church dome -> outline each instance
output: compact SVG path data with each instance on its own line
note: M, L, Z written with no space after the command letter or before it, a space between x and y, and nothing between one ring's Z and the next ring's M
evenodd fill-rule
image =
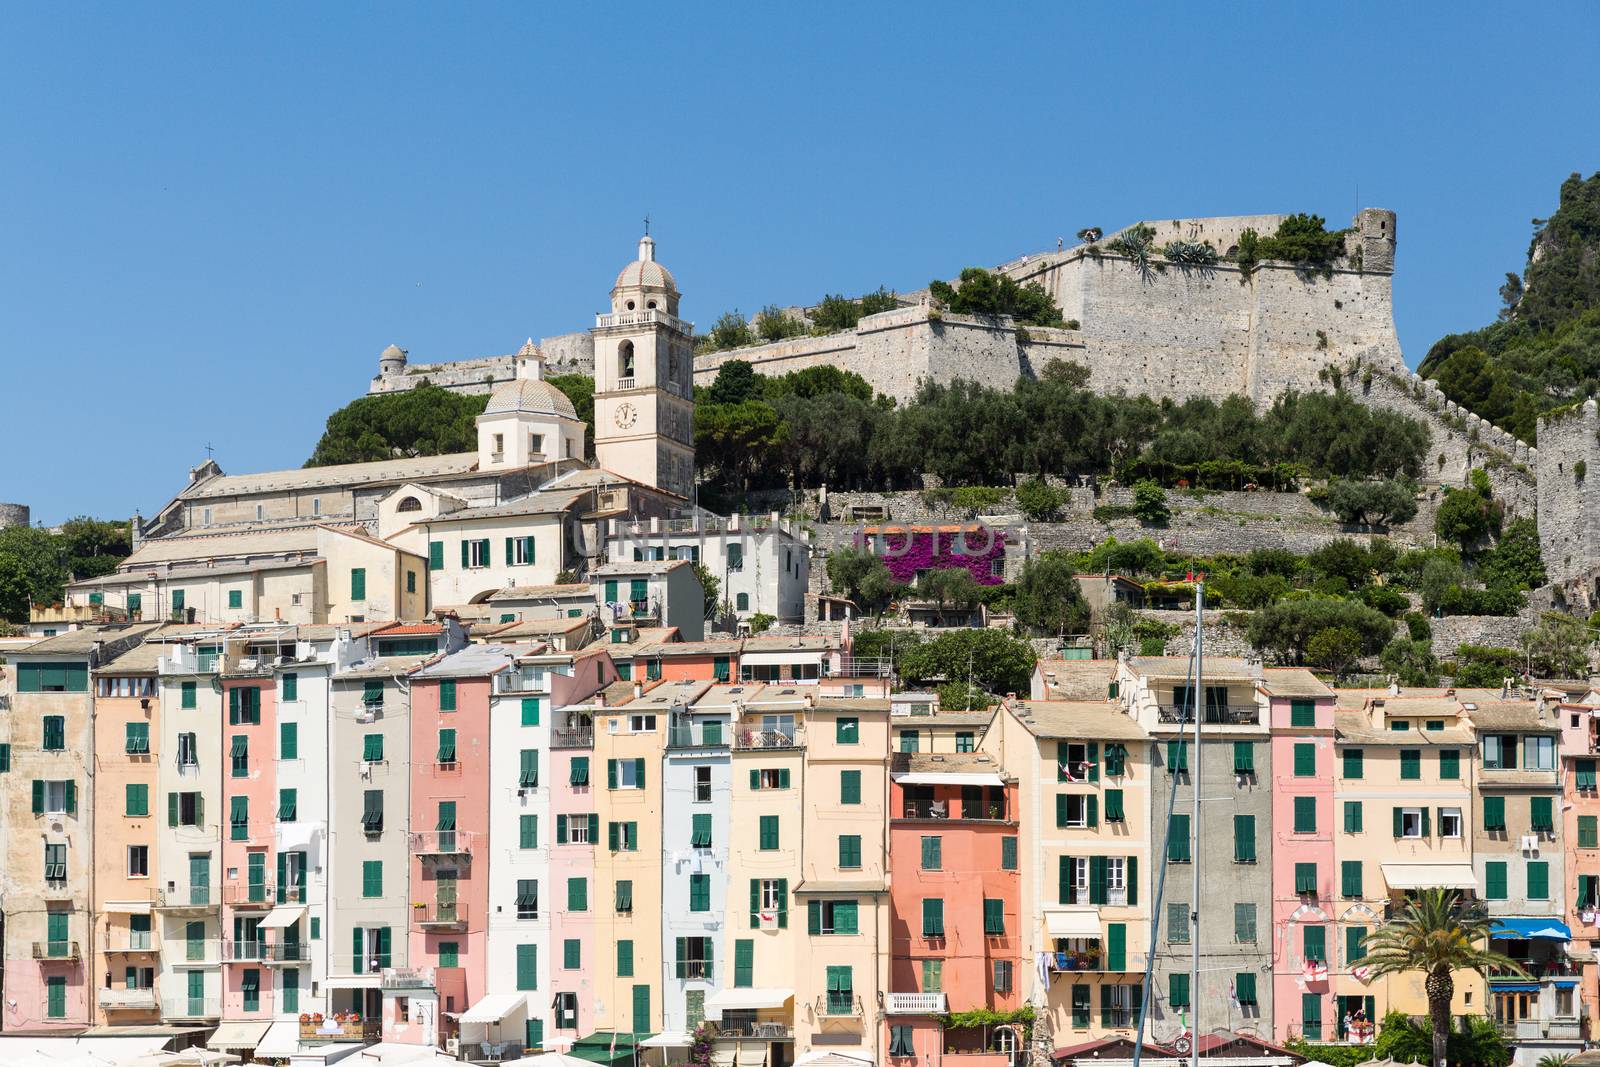
M638 258L625 266L617 277L614 290L633 288L656 289L678 294L673 276L667 269L655 260L655 242L647 235L640 240Z
M577 414L571 400L563 393L540 378L520 378L498 384L491 393L483 415L490 415L515 412L542 415L551 415L576 420Z

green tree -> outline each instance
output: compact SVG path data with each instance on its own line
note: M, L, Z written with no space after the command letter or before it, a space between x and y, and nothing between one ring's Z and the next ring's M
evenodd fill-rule
M780 308L775 305L768 305L756 316L755 330L762 340L769 343L806 333L805 325L800 319L790 317Z
M1359 481L1337 478L1330 481L1327 491L1327 503L1343 523L1389 525L1408 521L1417 514L1416 484L1406 479L1387 479L1379 481Z
M1036 657L1030 645L993 629L951 630L906 651L901 663L902 677L915 684L937 682L965 682L969 679L983 691L993 695L1027 692Z
M1314 665L1332 672L1338 680L1345 678L1360 658L1364 642L1362 634L1347 626L1332 626L1317 631L1309 639L1306 646L1306 659Z
M1533 675L1549 678L1587 678L1589 674L1590 650L1593 643L1593 635L1585 622L1565 616L1547 615L1532 629L1520 635L1520 643Z
M79 516L63 524L60 531L61 547L66 556L68 568L75 579L100 577L113 572L119 563L131 553L131 521L125 520L108 521Z
M65 585L72 575L64 539L41 528L18 526L0 529L0 617L23 623L28 617L30 603L49 604L62 602Z
M965 567L952 567L933 570L921 576L916 587L918 598L935 605L939 612L952 608L964 611L969 611L984 601L984 590Z
M777 621L776 616L771 614L758 612L750 616L748 621L751 634L760 634L771 628Z
M1397 635L1380 653L1380 662L1384 671L1394 675L1399 684L1409 687L1432 687L1438 684L1439 665L1431 649L1431 641Z
M1055 518L1069 498L1067 493L1038 478L1031 478L1020 483L1017 487L1015 495L1020 509L1026 517L1032 521L1039 522L1051 521Z
M929 286L930 295L950 311L962 314L1011 317L1021 324L1044 326L1062 326L1062 312L1043 287L1036 282L1020 285L1010 276L975 267L962 270L957 287L936 279Z
M712 383L708 388L704 398L705 403L724 405L741 403L763 398L763 382L749 362L742 360L727 360L720 365Z
M1457 890L1428 888L1421 890L1365 940L1362 964L1378 977L1420 971L1425 975L1424 984L1432 1027L1432 1067L1445 1067L1456 971L1471 970L1486 976L1491 969L1499 973L1526 977L1526 972L1512 959L1488 948L1492 922L1483 903L1465 900Z
M1038 636L1062 636L1088 632L1091 612L1082 594L1075 576L1076 571L1069 556L1056 552L1045 552L1024 562L1017 578L1013 609L1019 625Z
M749 489L758 472L773 469L786 441L786 429L772 406L758 400L748 400L741 403L696 405L694 414L695 452L702 469L727 489L741 491Z
M593 458L594 451L594 380L590 376L579 374L552 376L546 380L551 386L564 394L573 404L577 417L585 423L585 457Z
M1446 488L1444 501L1439 505L1435 515L1435 531L1440 538L1455 543L1464 551L1470 550L1500 526L1501 506L1492 498L1486 477L1481 470L1474 470L1473 485L1467 488Z
M703 347L710 350L724 350L749 346L755 343L755 337L746 321L736 308L722 314L715 322L703 342Z
M1253 613L1248 624L1248 638L1255 648L1275 653L1281 659L1296 664L1305 663L1313 639L1320 631L1337 628L1347 629L1358 635L1360 655L1377 654L1393 637L1394 623L1381 613L1356 601L1328 598L1310 598L1280 601Z
M476 417L484 412L488 395L464 395L424 382L411 390L362 396L329 415L324 432L305 467L368 462L403 457L428 456L472 452L477 448Z
M1457 646L1453 680L1457 688L1491 688L1500 686L1504 679L1519 676L1523 657L1518 649L1470 644Z
M697 561L693 565L693 571L703 590L703 599L704 617L709 620L717 618L720 613L721 604L720 597L720 579L715 576L708 567Z
M1142 480L1134 485L1134 499L1133 508L1135 516L1142 522L1154 525L1165 525L1170 516L1166 493L1158 484L1149 480Z
M830 586L858 604L863 610L879 615L894 598L903 592L904 587L896 582L884 561L875 554L864 549L852 548L840 548L831 553L826 562Z
M1494 548L1480 559L1479 568L1486 585L1522 589L1532 589L1544 585L1547 578L1542 558L1536 519L1529 517L1518 517L1506 523Z

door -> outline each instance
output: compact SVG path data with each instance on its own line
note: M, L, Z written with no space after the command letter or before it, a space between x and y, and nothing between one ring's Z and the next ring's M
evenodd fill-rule
M187 985L187 1014L191 1017L200 1017L205 1015L205 971L195 970L188 972Z
M190 902L197 905L206 905L210 904L209 885L209 854L191 854L189 860Z
M633 1021L634 1032L647 1034L652 1032L650 1017L650 985L639 984L634 986L632 995Z
M48 912L47 917L47 953L50 958L66 957L68 950L68 914L64 912Z
M442 869L436 872L436 910L438 921L443 922L455 921L457 916L458 891L457 882L457 871L453 869Z
M252 852L247 856L248 900L253 903L260 903L266 901L265 873L266 867L266 857L264 852Z

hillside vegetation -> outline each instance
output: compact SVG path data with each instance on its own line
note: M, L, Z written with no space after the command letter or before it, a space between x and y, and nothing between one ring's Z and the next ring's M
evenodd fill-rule
M1508 273L1500 292L1503 304L1498 322L1475 331L1449 335L1435 343L1417 370L1435 380L1447 397L1524 440L1536 444L1538 415L1594 395L1600 388L1600 172L1585 179L1575 172L1561 184L1558 209L1547 219L1536 219L1523 273Z

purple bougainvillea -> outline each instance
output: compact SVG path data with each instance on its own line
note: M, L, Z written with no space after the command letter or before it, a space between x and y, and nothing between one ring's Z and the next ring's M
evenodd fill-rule
M921 530L858 535L857 546L870 546L884 561L896 581L911 584L919 571L966 568L979 585L1003 585L1003 576L991 572L991 562L1005 556L1005 537L1004 532L984 527L964 531L944 530L937 531Z

